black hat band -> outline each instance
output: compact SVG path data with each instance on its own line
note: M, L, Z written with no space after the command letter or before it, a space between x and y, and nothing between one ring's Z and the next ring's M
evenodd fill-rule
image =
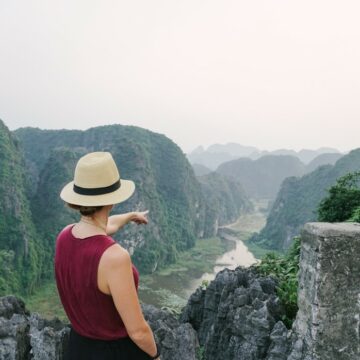
M94 188L86 188L80 187L74 184L73 187L73 191L78 194L83 195L101 195L110 193L115 191L121 187L121 184L120 179L111 185L106 187Z

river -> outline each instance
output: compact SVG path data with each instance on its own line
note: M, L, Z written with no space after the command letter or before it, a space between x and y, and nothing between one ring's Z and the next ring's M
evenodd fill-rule
M214 279L217 273L225 268L234 269L238 266L242 266L247 267L259 261L249 250L241 237L238 233L229 231L243 229L247 234L246 239L249 234L260 229L264 224L265 219L264 215L258 212L241 217L236 223L226 227L228 231L220 231L221 241L225 243L227 250L212 261L213 269L211 272L199 273L198 269L190 267L185 267L164 274L156 273L140 277L139 288L139 297L142 302L154 305L158 307L169 307L179 310L186 305L187 300L192 293L205 281L210 281ZM197 261L204 261L200 257Z
M180 309L185 306L188 298L204 280L210 281L214 279L217 273L225 268L235 269L238 266L250 266L258 261L245 245L242 240L231 235L221 236L222 241L226 243L228 250L217 258L213 266L213 271L200 274L197 270L190 267L171 272L163 275L158 273L146 276L144 281L140 277L139 288L139 297L141 301L159 307L163 306L173 308Z

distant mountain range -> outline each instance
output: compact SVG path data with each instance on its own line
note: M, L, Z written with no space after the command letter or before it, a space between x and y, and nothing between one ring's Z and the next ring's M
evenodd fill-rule
M318 216L317 212L317 208L321 200L328 194L327 190L336 183L338 178L348 173L360 170L360 148L353 150L339 159L334 165L325 165L318 167L313 171L301 177L289 177L284 180L275 201L272 206L265 226L259 234L255 234L250 240L265 248L281 250L285 250L289 248L292 242L293 237L298 235L300 229L306 222L317 221Z
M332 165L343 155L338 153L332 154L324 154L320 155L314 159L307 165L300 161L299 158L292 155L266 155L254 160L247 158L241 158L224 163L219 166L216 171L217 172L241 183L247 195L252 198L275 198L279 190L282 181L288 177L293 176L300 177L322 165Z
M316 150L304 149L297 152L297 151L286 149L280 149L272 151L262 150L252 146L246 146L235 143L230 143L226 144L215 144L210 146L206 149L201 146L199 146L186 156L192 164L200 164L212 170L214 170L222 163L244 157L256 160L265 155L288 155L297 157L302 162L306 165L320 155L325 154L334 154L334 153L343 155L345 154L334 148L322 147Z
M311 172L320 166L329 164L332 165L344 155L338 153L322 154L318 156L306 165L293 155L266 155L254 160L246 157L242 157L237 159L222 163L216 170L216 172L234 181L239 182L244 190L246 195L251 198L262 198L275 199L278 191L283 180L288 177L293 176L299 177ZM213 171L202 164L192 164L196 176L200 176L208 174Z

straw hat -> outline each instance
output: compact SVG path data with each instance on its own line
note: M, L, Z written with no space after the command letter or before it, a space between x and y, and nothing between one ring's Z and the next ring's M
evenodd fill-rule
M99 206L115 204L127 200L133 193L135 189L134 181L121 179L118 169L112 156L109 152L93 152L87 154L79 159L75 169L74 180L67 184L61 191L60 196L65 202L72 204L86 206Z

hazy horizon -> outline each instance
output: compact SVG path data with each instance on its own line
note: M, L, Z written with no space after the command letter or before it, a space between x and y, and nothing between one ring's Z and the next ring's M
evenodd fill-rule
M322 146L311 148L301 147L297 149L293 148L276 147L272 149L267 149L251 144L245 144L238 142L234 142L230 141L223 143L215 142L208 145L199 144L192 148L186 151L182 147L182 146L165 134L162 134L169 138L182 148L185 153L190 153L198 148L202 147L206 151L210 147L214 145L220 145L239 144L237 145L256 147L258 150L263 151L289 150L292 150L298 152L302 150L318 150L322 148L331 148L339 151L342 153L347 153L350 151L360 147L360 145L354 148L347 150L342 151L342 150L334 147L328 146ZM23 126L16 128L11 128L4 120L0 118L0 120L3 120L6 126L8 126L11 131L14 131L23 128L29 127L38 128L42 130L80 130L85 131L93 127L90 127L82 129L76 128L43 128L36 126ZM112 125L138 126L137 125L125 124L119 124L121 123L116 124L101 124L96 126ZM161 133L142 127L142 128L161 134Z
M76 2L65 0L61 2L37 0L32 1L14 0L10 2L0 2L0 45L3 53L0 59L0 117L10 129L28 126L50 129L68 128L82 129L115 123L138 126L166 135L188 153L200 145L205 146L232 142L269 151L277 149L316 149L329 146L345 152L359 147L360 119L360 45L358 41L360 3L354 0L337 1L325 0L294 2L283 0L261 0L250 2L242 0L155 1L136 0L124 3L105 0L101 2L80 0Z

